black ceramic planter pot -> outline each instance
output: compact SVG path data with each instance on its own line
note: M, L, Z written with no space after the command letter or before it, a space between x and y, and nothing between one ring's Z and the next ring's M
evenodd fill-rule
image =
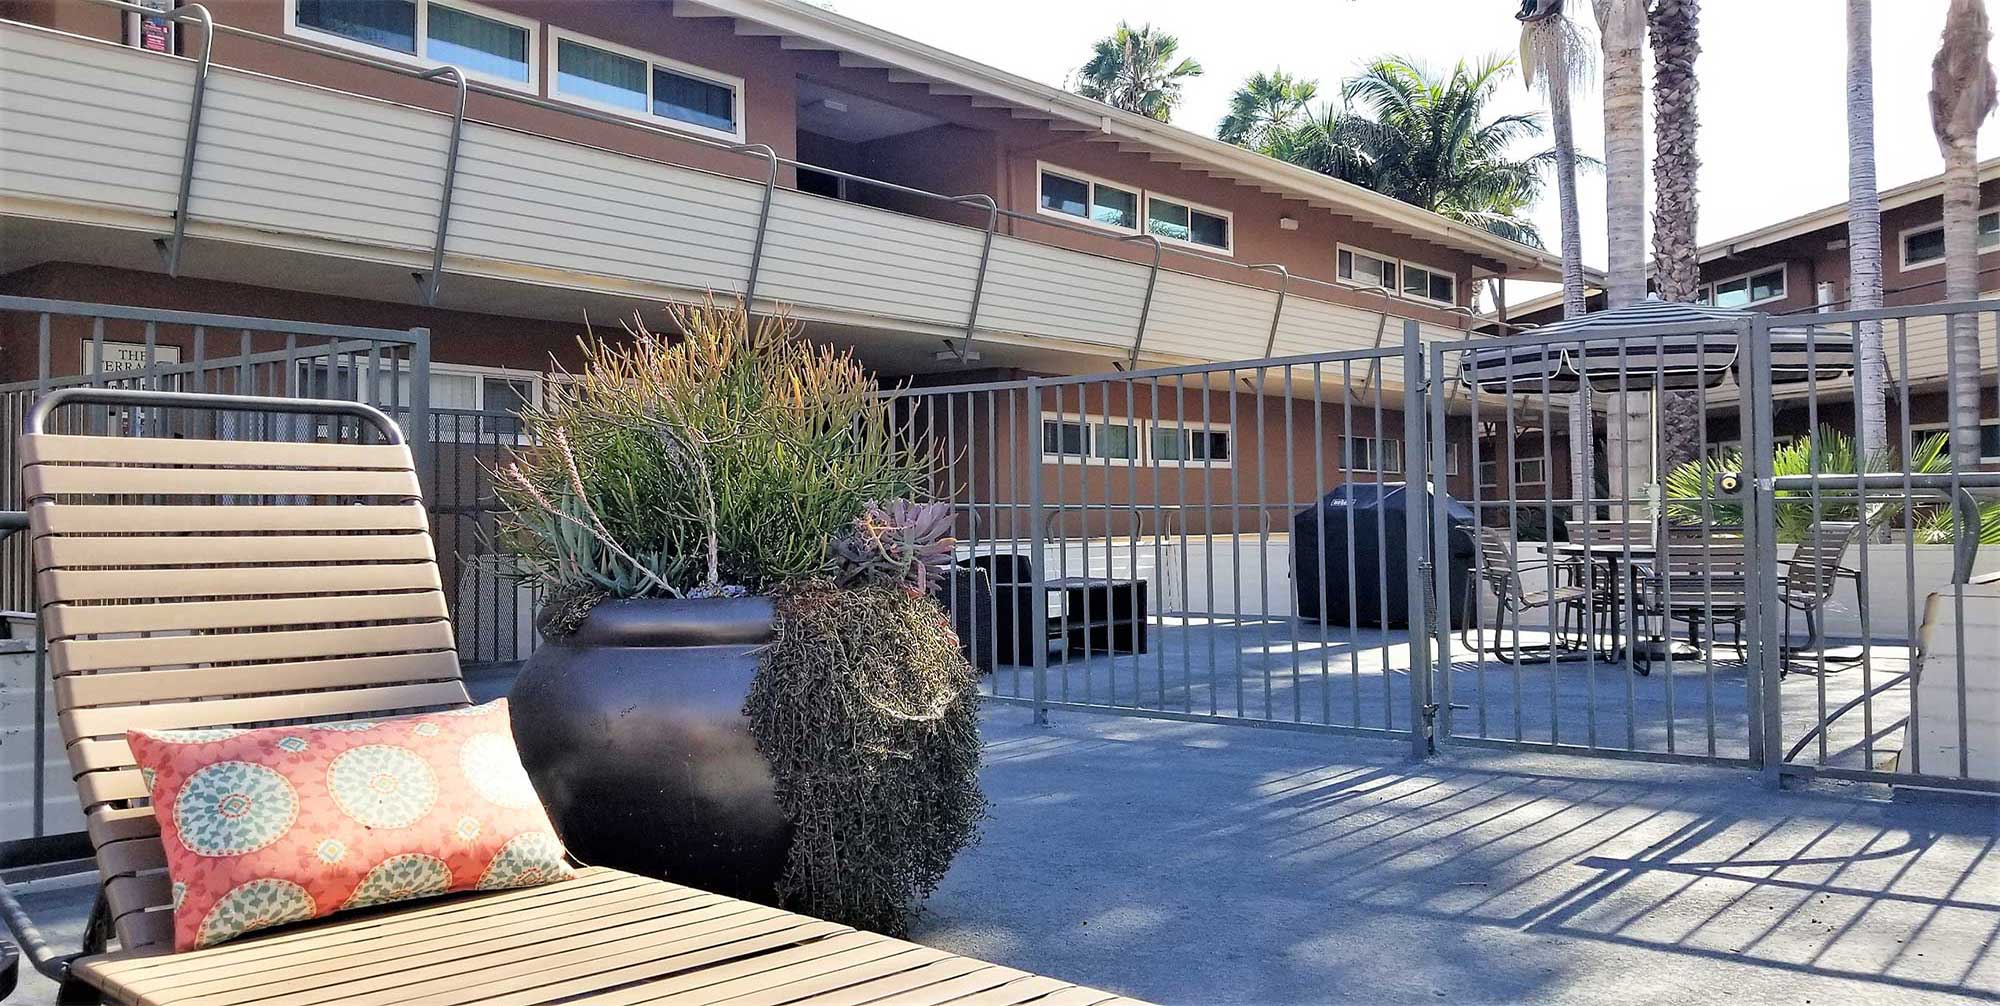
M512 728L525 767L569 851L585 864L611 867L737 897L771 903L786 862L792 830L774 795L773 775L754 743L743 707L758 664L756 649L773 637L773 609L768 598L617 600L597 604L572 636L545 642L526 664L509 693Z

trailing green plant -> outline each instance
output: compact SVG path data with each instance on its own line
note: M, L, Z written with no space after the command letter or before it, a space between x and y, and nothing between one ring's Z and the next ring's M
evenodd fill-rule
M1907 466L1894 450L1873 455L1862 465L1852 436L1823 424L1812 435L1775 448L1771 459L1774 476L1847 475L1908 471L1914 474L1942 474L1951 468L1946 435L1934 433L1914 443ZM1664 479L1664 503L1668 521L1687 526L1744 524L1743 503L1717 488L1718 479L1725 473L1748 471L1743 451L1732 450L1676 466ZM1829 487L1827 491L1778 490L1774 495L1777 532L1781 541L1800 541L1815 522L1852 522L1862 520L1859 499ZM1917 541L1942 544L1952 542L1954 522L1949 508L1934 501L1909 506L1908 522ZM1876 497L1868 500L1867 521L1872 527L1894 529L1904 526L1904 505ZM1992 506L1993 514L1982 521L1989 530L2000 517L2000 506Z
M582 368L522 414L523 431L534 446L494 474L497 494L507 509L500 537L532 577L556 594L601 597L665 597L725 593L736 587L762 593L785 581L822 573L833 541L874 500L917 497L928 469L925 438L897 428L876 383L851 355L802 340L798 324L782 317L751 318L740 304L710 300L668 309L678 338L657 334L635 317L621 342L584 338Z
M832 544L832 571L838 586L903 586L928 594L951 559L957 541L951 534L952 508L946 501L920 504L905 499L870 504Z
M795 830L780 895L787 907L830 920L897 936L905 934L920 902L936 888L956 854L973 842L987 805L978 783L977 676L963 656L944 610L931 598L899 584L837 589L824 580L786 586L773 594L778 614L778 636L766 650L745 706L759 750L773 768L778 798Z

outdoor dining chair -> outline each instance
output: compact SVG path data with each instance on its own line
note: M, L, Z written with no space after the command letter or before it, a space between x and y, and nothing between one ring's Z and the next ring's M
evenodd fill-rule
M1670 629L1674 623L1687 625L1687 640L1706 655L1719 640L1718 628L1727 625L1731 630L1730 644L1740 658L1746 656L1742 629L1748 615L1748 556L1741 538L1707 538L1691 535L1669 535L1664 547L1639 567L1637 609L1642 618L1657 618ZM1651 646L1634 646L1635 670L1648 675L1654 658Z
M1497 602L1493 649L1486 648L1484 618L1474 617L1460 630L1462 643L1473 652L1496 652L1513 662L1548 658L1558 651L1580 645L1590 639L1586 617L1587 589L1574 583L1582 565L1574 560L1549 557L1521 559L1522 544L1497 528L1482 528L1479 532L1478 576L1492 591ZM1523 645L1520 636L1529 612L1546 609L1551 613L1539 623L1550 630L1552 638L1548 645ZM1502 650L1503 632L1511 632L1512 646ZM1541 580L1532 590L1528 585L1529 579Z
M1858 573L1843 566L1847 552L1859 536L1864 525L1858 522L1821 522L1813 526L1785 560L1778 594L1785 608L1783 650L1787 663L1794 654L1820 651L1824 642L1824 609L1830 603L1842 576L1858 580ZM1792 612L1800 612L1806 624L1807 638L1803 646L1791 646ZM1854 662L1842 657L1838 663Z
M1099 1004L1130 1000L804 916L597 867L544 886L430 899L296 924L198 950L174 953L171 891L159 826L125 731L313 723L469 707L415 467L397 424L378 410L355 403L126 391L61 390L40 400L20 441L30 549L60 729L100 874L98 896L77 954L57 953L1 884L0 913L38 970L61 984L65 1000L145 1004L464 1003L645 1002L843 1002ZM57 408L81 405L127 409L194 409L335 417L320 430L359 429L373 442L320 443L75 435L47 432Z

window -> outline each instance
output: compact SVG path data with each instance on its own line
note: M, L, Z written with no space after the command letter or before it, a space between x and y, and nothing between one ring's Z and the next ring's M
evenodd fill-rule
M1782 299L1786 294L1786 266L1781 265L1703 286L1697 299L1700 303L1726 308L1740 308Z
M1405 261L1402 265L1402 292L1404 296L1449 305L1456 305L1456 275Z
M1903 231L1900 242L1903 269L1908 270L1942 261L1945 254L1943 225L1940 223ZM1977 246L1982 252L2000 246L2000 209L1984 211L1977 217L1976 229Z
M1401 439L1353 436L1344 439L1342 460L1344 467L1353 472L1400 473L1403 469L1403 445Z
M1072 417L1043 420L1042 451L1045 462L1061 462L1071 460L1103 460L1135 463L1139 461L1140 440L1138 427L1129 423L1088 420Z
M1979 438L1981 459L1984 462L2000 462L2000 420L1987 419L1981 421ZM1949 428L1948 424L1923 424L1910 427L1914 440L1940 433L1948 433Z
M630 116L666 120L689 132L738 141L743 138L742 80L617 45L585 38L551 28L552 96Z
M1042 165L1040 169L1040 189L1039 206L1044 212L1072 217L1120 230L1138 231L1139 192L1077 174L1056 170Z
M287 32L325 43L425 66L443 63L459 66L468 76L524 89L535 88L536 70L532 57L536 22L461 0L288 0Z
M1178 201L1150 194L1147 198L1147 231L1159 238L1224 252L1231 251L1230 217L1223 212L1207 210Z
M433 438L436 442L485 443L522 443L520 412L541 400L543 375L527 371L433 363L428 382ZM325 363L301 362L299 370L298 394L304 397L358 400L356 371L347 365L330 369ZM410 401L411 375L407 369L395 372L393 392L387 385L390 374L386 368L381 372L382 390L374 397L379 403L407 407ZM367 372L364 366L359 376L365 381Z
M1447 476L1457 476L1461 474L1460 447L1456 444L1446 444Z
M1153 426L1151 444L1153 462L1160 465L1207 466L1227 466L1233 456L1230 429L1199 425L1182 426L1179 422L1162 421Z
M1545 481L1545 461L1541 458L1518 459L1515 463L1515 475L1514 482L1518 485L1540 484Z
M1341 281L1363 286L1377 286L1393 291L1397 289L1397 265L1395 261L1356 249L1341 246L1338 250L1337 275Z

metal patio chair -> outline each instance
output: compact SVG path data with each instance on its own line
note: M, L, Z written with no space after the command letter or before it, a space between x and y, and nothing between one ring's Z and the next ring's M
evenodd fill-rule
M1821 611L1831 600L1841 578L1846 577L1859 581L1859 573L1843 566L1847 552L1859 536L1864 525L1858 522L1823 522L1813 526L1807 536L1794 547L1780 579L1779 596L1785 608L1781 653L1787 662L1796 654L1819 651L1823 644L1824 626ZM1803 615L1807 629L1807 640L1803 646L1791 646L1792 614L1795 610ZM1859 655L1828 658L1832 662L1845 665L1860 660Z
M1518 552L1522 544L1511 540L1502 529L1484 528L1479 531L1479 577L1493 592L1498 604L1493 649L1486 648L1484 620L1476 615L1460 631L1462 643L1471 651L1500 653L1510 661L1553 658L1557 653L1589 641L1586 611L1587 589L1575 583L1583 566L1579 561L1549 557L1521 561ZM1548 608L1552 615L1542 623L1552 631L1550 644L1521 644L1520 635L1527 612ZM1543 571L1547 583L1540 589L1528 590L1522 574ZM1508 630L1511 621L1512 648L1501 648L1502 633Z
M1749 559L1741 538L1703 539L1695 535L1670 535L1663 548L1649 561L1639 567L1637 609L1642 617L1659 619L1668 627L1677 622L1687 625L1687 639L1706 655L1720 639L1716 629L1727 624L1731 629L1730 643L1740 658L1747 658L1742 629L1749 610L1748 579ZM1634 646L1635 670L1648 675L1654 658L1650 646Z
M62 985L64 1000L130 1003L506 1003L690 1001L848 1002L1102 1004L1129 1000L799 915L611 870L583 868L575 879L539 887L432 899L286 927L201 950L172 954L172 912L159 828L124 734L129 729L226 727L370 716L468 705L416 472L398 426L376 409L354 403L69 389L42 399L21 441L30 543L61 735L84 809L101 887L78 954L57 954L1 885L0 912L38 970ZM376 443L252 442L45 433L54 410L73 404L339 416L373 432Z

